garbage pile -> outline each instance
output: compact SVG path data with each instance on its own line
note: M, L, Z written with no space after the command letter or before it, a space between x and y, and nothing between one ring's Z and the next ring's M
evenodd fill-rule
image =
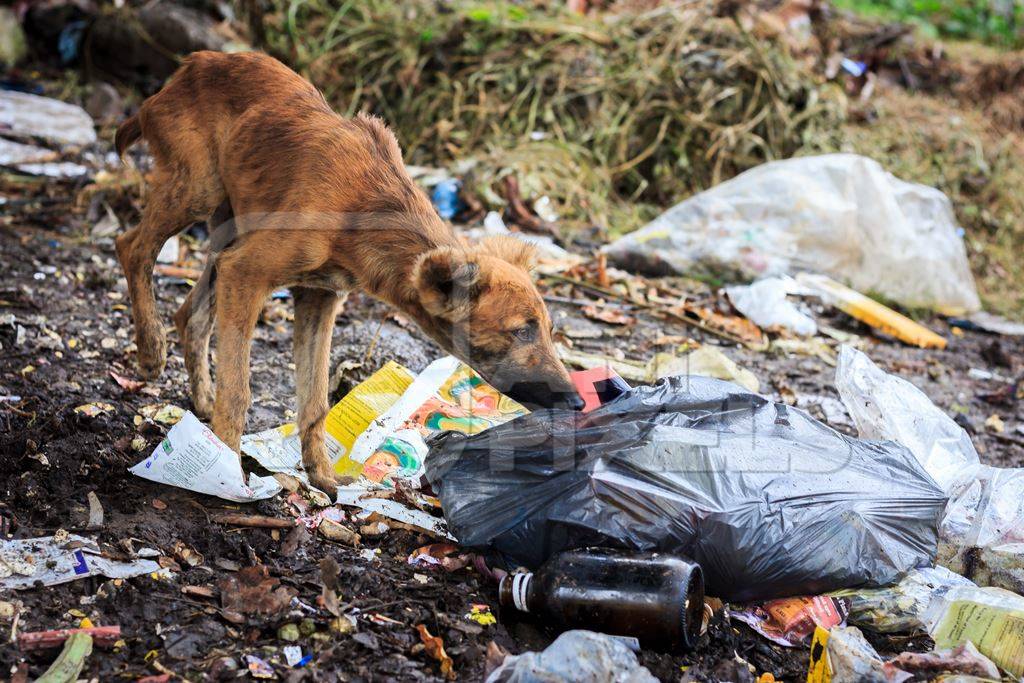
M636 568L656 557L692 560L709 597L686 601L692 648L716 611L784 647L811 647L810 680L902 680L932 672L956 672L979 676L1024 675L1021 632L1012 625L1024 617L1021 576L1024 565L1024 480L1018 471L982 466L967 434L912 384L882 371L862 353L845 345L837 356L836 387L862 438L844 436L795 407L769 400L733 384L697 375L671 376L631 390L612 370L576 372L578 384L605 391L584 413L556 410L528 412L495 392L455 359L440 359L417 376L392 362L350 391L327 418L337 470L355 477L354 484L338 488L338 507L316 508L293 494L289 498L303 520L325 538L358 545L360 538L342 525L345 506L359 509L352 519L414 528L457 543L421 549L413 556L454 570L470 562L451 553L470 552L504 578L496 595L512 609L545 614L547 622L637 636L647 628L616 616L607 629L596 628L597 611L581 622L570 605L586 581L622 583L606 608L596 597L587 609L626 610L628 569L602 574L601 565L623 561ZM132 469L140 476L201 491L203 481L243 481L234 453L209 451L216 438L187 412L151 456ZM249 487L205 491L236 501L276 495L284 476L303 479L294 429L286 426L246 437L244 449L279 479L250 477ZM885 633L927 633L936 643L931 653L908 652L886 661L863 638L861 629ZM582 637L618 652L621 645L598 634L571 632L552 645L551 653ZM488 680L514 680L520 660L509 656ZM609 654L611 659L596 666L630 670L630 657ZM558 581L577 572L572 591L559 598ZM591 550L564 553L579 548L620 548L622 560ZM204 449L205 470L198 469L197 451ZM547 667L543 654L529 666ZM523 567L541 572L532 582ZM193 472L187 481L173 473Z
M33 312L54 290L4 289L0 343L18 361L9 386L31 387L34 373L61 360L117 390L117 399L63 376L51 392L76 396L66 410L51 410L64 433L99 433L103 443L86 447L154 492L141 507L167 511L167 496L201 510L203 529L225 528L211 543L236 554L212 557L205 538L191 544L175 537L184 510L115 539L109 523L124 516L121 504L105 513L95 490L75 509L71 533L38 516L30 534L16 528L18 508L0 501L0 617L13 635L5 653L51 653L51 677L75 680L98 648L128 653L167 680L183 676L160 662L178 658L189 673L201 637L153 617L154 635L129 622L93 624L98 604L124 608L126 581L145 582L144 599L187 605L193 618L238 651L202 664L214 679L294 675L338 655L336 644L379 656L391 677L419 657L448 680L462 661L480 658L487 638L486 681L594 676L596 679L655 680L650 650L667 651L672 676L679 676L678 656L728 650L726 680L753 680L783 648L811 681L916 680L946 675L1011 680L1024 676L1024 469L984 465L962 414L955 421L914 386L873 364L864 351L881 341L955 351L963 331L1024 335L1024 327L982 312L961 231L942 192L896 178L868 158L843 153L756 164L797 151L806 139L839 121L829 88L807 78L774 46L764 51L750 41L742 18L709 17L709 6L676 7L611 21L541 22L520 7L484 8L458 3L426 16L427 2L352 7L327 19L328 5L297 4L261 38L305 62L332 98L351 95L351 74L377 74L379 88L359 92L397 126L422 163L452 162L449 169L418 167L410 171L469 239L510 234L538 246L538 277L587 408L529 413L452 357L421 364L367 363L383 322L366 346L358 381L345 388L326 418L328 452L346 483L333 492L311 490L301 464L299 436L285 409L242 440L242 460L190 412L167 401L168 387L133 379L129 346L111 333L62 335ZM145 89L157 86L180 54L201 47L233 50L231 18L167 2L54 15L55 3L0 10L0 31L15 27L9 58L23 60L27 46L69 63L95 66ZM13 80L0 89L0 164L17 176L64 182L89 209L87 229L75 238L107 249L121 224L110 198L134 181L112 174L95 129L120 118L126 103L93 83L96 97L83 108L9 87L32 88ZM569 241L562 216L602 211L584 184L664 204L749 169L738 177L695 194L643 228L593 252L589 237ZM202 266L202 227L160 252L159 285L176 297ZM971 377L995 387L984 401L1003 406L1024 399L1017 358L1001 359L998 341L983 351L992 368L971 368ZM84 585L83 594L49 593L73 628L18 629L28 615L17 596ZM834 384L811 396L790 385L796 362L771 377L753 357L836 365ZM11 458L13 488L50 480L52 448L28 438ZM515 622L558 636L546 649L509 655L489 634ZM39 257L28 280L107 283ZM46 409L28 406L4 381L0 404L35 426ZM287 290L276 291L261 324L269 331L285 328ZM336 53L327 47L370 28L374 39L361 53ZM408 572L412 589L397 596L372 594L373 586ZM104 283L92 309L123 308L123 294ZM657 83L638 91L632 75L657 61ZM396 553L380 541L396 531L411 545ZM851 78L869 80L864 64L840 62ZM522 47L523 67L493 57ZM921 323L893 309L942 313ZM433 63L441 41L460 57ZM1013 445L995 413L985 424ZM226 501L212 513L193 493ZM414 45L396 69L394 44ZM679 105L673 112L651 104L653 94ZM734 87L750 100L714 98ZM79 487L92 463L69 478Z
M788 405L772 402L723 381L697 376L663 378L654 387L639 387L585 415L558 410L540 411L469 437L447 432L433 442L426 475L439 497L452 532L464 546L495 549L507 566L536 567L553 553L578 547L608 546L666 553L695 560L703 569L710 594L732 602L810 594L851 586L886 585L935 558L938 522L947 499L910 452L898 445L864 442L844 436Z

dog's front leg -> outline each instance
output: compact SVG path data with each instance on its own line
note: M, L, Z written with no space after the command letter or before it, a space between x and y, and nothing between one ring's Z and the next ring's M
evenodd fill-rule
M337 481L325 448L324 421L328 411L328 388L330 348L339 297L332 291L303 287L292 287L295 304L294 339L294 359L296 370L296 392L298 407L298 424L301 442L303 464L312 485L334 498L336 491Z
M248 265L243 251L230 254L226 253L218 260L215 285L217 350L217 377L212 426L213 431L231 448L238 452L247 412L251 400L250 381L250 354L253 331L265 301L272 290L271 284L263 280L258 269Z

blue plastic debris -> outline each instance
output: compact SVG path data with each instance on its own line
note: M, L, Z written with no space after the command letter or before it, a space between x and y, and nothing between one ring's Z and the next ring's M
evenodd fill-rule
M863 62L852 60L848 58L843 58L841 62L841 67L850 74L856 77L863 76L867 69L867 65Z
M82 39L87 23L85 20L79 20L66 24L61 31L58 38L58 50L60 54L62 64L67 65L77 61L79 54L79 50Z
M461 182L454 179L446 179L438 183L434 188L432 195L432 200L440 216L446 220L450 220L465 208L465 204L462 200L459 194L461 187Z

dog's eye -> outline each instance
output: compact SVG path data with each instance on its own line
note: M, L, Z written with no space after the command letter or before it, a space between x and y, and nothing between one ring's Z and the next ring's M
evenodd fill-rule
M535 335L535 327L532 325L528 325L518 328L513 331L513 335L517 340L525 342L533 342Z

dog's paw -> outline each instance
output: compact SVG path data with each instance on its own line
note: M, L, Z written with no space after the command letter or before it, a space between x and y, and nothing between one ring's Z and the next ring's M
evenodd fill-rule
M154 335L144 340L137 339L138 355L138 369L140 377L146 380L153 380L159 377L165 367L167 354L165 341L162 336Z
M340 477L331 469L327 468L309 472L309 481L311 486L326 494L332 502L336 501L338 486L346 483L350 483L351 479L347 477Z
M212 418L214 405L214 393L211 388L193 390L192 401L195 414L200 418L204 420L209 420Z

